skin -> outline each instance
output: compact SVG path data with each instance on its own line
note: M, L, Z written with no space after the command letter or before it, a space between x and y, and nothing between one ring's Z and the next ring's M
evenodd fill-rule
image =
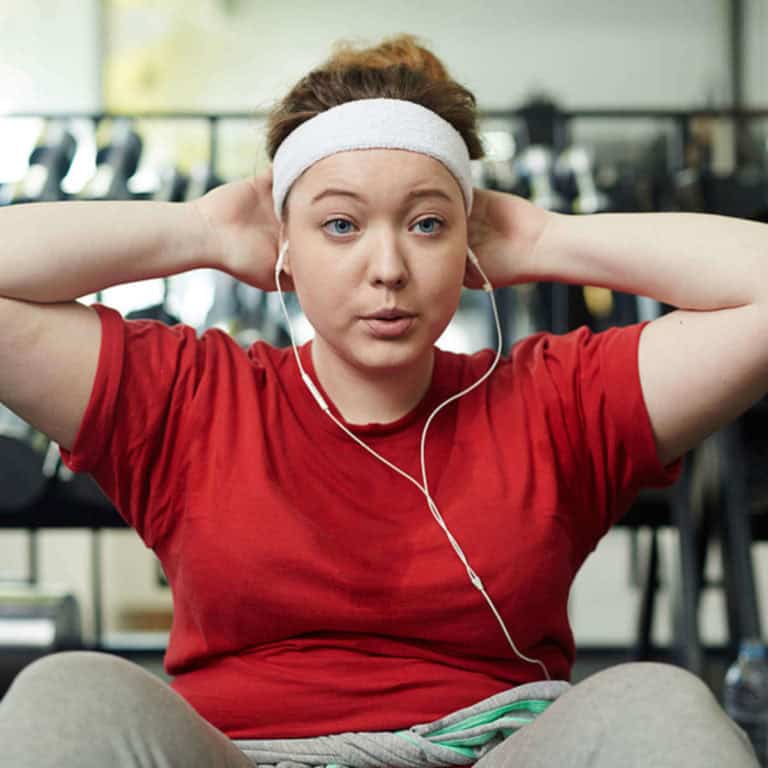
M283 271L291 278L303 310L316 332L312 345L313 364L320 382L346 420L354 424L387 423L399 419L417 405L430 386L436 342L456 312L466 274L467 219L461 190L456 180L440 162L428 156L403 150L376 149L338 153L313 164L292 187L286 206L287 216L281 227L280 242L290 241ZM402 338L376 339L361 316L395 305L417 315L409 331ZM312 198L329 187L352 191L364 197L365 201L334 194L312 204ZM407 201L408 192L428 187L442 190L449 199L433 196Z

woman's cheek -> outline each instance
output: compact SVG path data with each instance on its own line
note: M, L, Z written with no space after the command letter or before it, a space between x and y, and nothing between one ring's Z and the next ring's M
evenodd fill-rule
M300 273L294 277L297 298L304 314L314 329L320 332L328 330L342 323L341 312L342 303L339 297L335 295L333 281L328 276L321 273L315 274Z
M458 308L461 296L463 281L463 271L460 276L456 277L449 275L449 279L440 281L436 281L436 288L431 297L431 302L453 314Z

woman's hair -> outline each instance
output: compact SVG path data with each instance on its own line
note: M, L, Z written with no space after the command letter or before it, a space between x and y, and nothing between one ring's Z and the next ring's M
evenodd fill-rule
M485 155L476 122L476 101L473 94L450 77L445 67L435 55L420 45L415 36L404 34L383 40L378 46L357 49L348 41L339 41L333 47L333 53L326 62L303 77L270 112L268 118L267 153L272 161L281 144L299 125L326 110L350 101L369 98L392 98L412 101L433 111L452 125L465 141L471 159L480 159Z

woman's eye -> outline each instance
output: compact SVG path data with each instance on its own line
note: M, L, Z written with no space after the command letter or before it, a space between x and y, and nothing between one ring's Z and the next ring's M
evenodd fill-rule
M324 228L331 224L338 223L344 225L341 230L336 230L333 234L348 234L350 230L349 228L353 226L352 222L342 218L336 218L326 222L323 226Z
M428 217L421 220L414 225L417 226L422 225L430 222L435 222L441 226L442 226L443 222L439 218L435 217ZM435 230L434 224L427 230L421 230L428 234L434 234L436 230Z
M332 234L337 234L344 235L349 233L354 225L348 220L341 218L334 218L324 223L323 227L325 228L331 225L337 224L341 227L331 231ZM431 225L426 229L422 229L423 234L432 234L436 233L435 222L442 227L443 221L436 217L427 217L417 222L414 226L419 226L429 224Z

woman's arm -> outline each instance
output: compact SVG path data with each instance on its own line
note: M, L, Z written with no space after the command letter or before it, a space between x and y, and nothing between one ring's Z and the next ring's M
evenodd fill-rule
M694 310L715 310L757 303L768 304L768 225L724 216L690 213L659 213L571 215L550 213L540 236L526 263L526 281L555 281L588 286L599 286L656 299L680 308Z
M638 356L639 376L661 463L667 465L727 423L735 419L768 392L768 225L715 215L678 213L572 215L551 214L526 263L526 279L598 286L649 297L681 308L649 323L641 334Z
M641 334L638 356L640 381L662 465L669 464L725 424L732 421L768 392L768 225L724 216L686 213L658 213L570 215L547 212L516 196L477 189L476 205L469 222L469 240L482 264L488 264L491 281L497 286L544 281L603 287L649 297L680 308L649 323Z
M73 300L113 285L175 274L199 267L219 268L266 290L274 289L278 226L271 208L271 178L265 177L228 183L187 204L155 201L73 201L16 205L0 211L0 401L68 450L73 445L91 393L100 352L101 324L94 310Z
M143 201L133 202L76 201L14 205L0 211L0 401L29 423L69 450L74 444L94 383L101 346L101 325L95 311L73 299L116 284L169 275L206 264L215 265L214 251L208 242L208 228L204 220L187 204Z
M263 175L229 182L186 204L157 201L70 201L22 204L0 208L0 297L39 303L67 302L114 285L173 275L197 268L217 268L261 290L276 290L273 272L278 253L279 224L272 209L272 168ZM281 281L283 290L294 290L289 277Z
M217 267L219 256L212 244L209 227L192 204L154 201L65 201L60 202L19 204L0 209L0 297L42 303L67 302L114 285L171 275L200 267Z

